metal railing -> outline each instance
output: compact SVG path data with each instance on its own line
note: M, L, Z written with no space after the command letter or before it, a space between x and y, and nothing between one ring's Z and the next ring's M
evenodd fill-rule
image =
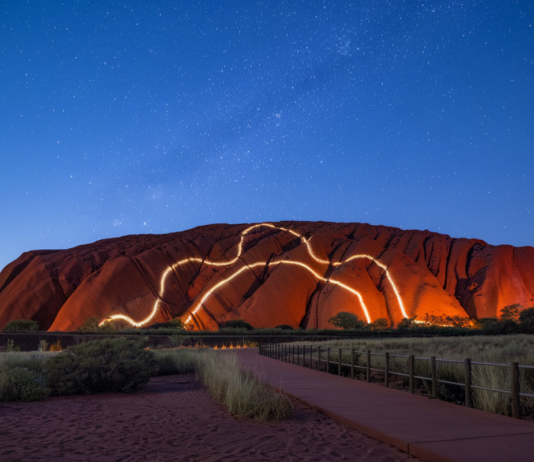
M427 358L392 354L388 352L378 353L368 350L364 351L337 349L337 358L333 361L331 357L331 348L283 344L260 344L259 353L264 356L302 366L331 373L332 365L337 366L337 375L341 376L343 367L350 368L350 377L354 380L356 369L365 370L366 381L370 383L373 372L384 372L384 386L389 387L390 374L408 378L410 392L415 393L415 379L431 382L431 396L438 399L438 385L443 384L464 387L465 403L466 407L472 407L472 390L477 389L511 395L511 403L512 417L521 418L521 397L534 398L534 394L522 393L520 389L520 369L534 369L534 366L520 365L516 362L509 364L475 362L468 358L463 361L443 359L438 359L434 356ZM511 377L510 390L503 390L484 387L472 384L472 365L481 366L491 366L511 368ZM438 375L438 363L464 364L464 383L440 379ZM415 375L415 360L422 361L430 361L430 377ZM390 368L390 358L401 358L407 360L407 373L396 371ZM384 357L384 368L372 367L372 356ZM366 356L365 365L355 364L355 357L358 353ZM342 357L345 352L350 353L350 364L342 362Z

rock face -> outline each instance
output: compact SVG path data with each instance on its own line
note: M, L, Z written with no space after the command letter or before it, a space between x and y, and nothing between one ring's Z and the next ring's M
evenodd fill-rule
M90 317L118 317L140 327L180 316L196 329L217 329L220 323L233 319L242 319L257 327L272 327L283 324L307 328L333 328L328 319L341 311L353 312L364 322L386 317L394 326L406 316L424 320L426 315L480 318L498 315L504 306L517 303L527 307L534 306L534 247L491 246L477 239L454 239L441 234L354 223L285 222L259 225L211 225L166 235L137 235L105 240L65 250L30 251L23 254L0 273L0 329L13 319L35 319L44 328L54 331L73 331Z

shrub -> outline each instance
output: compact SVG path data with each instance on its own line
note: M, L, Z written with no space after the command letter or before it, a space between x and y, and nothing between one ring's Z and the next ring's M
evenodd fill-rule
M23 367L15 367L4 372L0 377L0 399L4 401L33 401L45 399L50 393L50 389L46 386L46 382L42 374Z
M162 328L173 329L184 329L184 327L182 322L179 318L175 318L166 322L153 324L150 326L146 328L149 329L158 329Z
M389 325L389 321L385 318L379 318L370 324L370 327L374 330L376 330L387 329Z
M512 320L516 321L518 320L519 312L523 307L519 304L514 304L506 306L502 309L501 310L501 320Z
M520 312L519 317L520 326L522 331L526 333L534 333L534 307L530 307Z
M18 320L12 320L4 327L3 332L18 332L39 331L39 325L37 321L20 319Z
M110 322L103 325L103 326L99 327L99 323L101 322L101 318L94 316L85 320L82 325L77 329L77 332L84 333L100 333L115 332L115 328L114 324Z
M49 395L50 391L46 385L43 368L46 357L51 355L34 352L31 353L9 352L1 354L0 361L0 401L33 401L43 399Z
M53 394L60 395L85 394L108 392L133 392L138 390L147 383L150 378L158 373L157 362L151 352L143 349L142 343L132 340L117 338L91 341L67 348L64 352L48 360L45 364L47 382Z
M12 339L8 339L6 343L6 350L7 352L11 352L20 351L20 346L15 346L14 344L14 340Z
M236 320L231 320L221 324L220 327L223 328L230 328L239 329L254 330L254 327L248 323L242 320L238 319Z
M477 323L485 334L496 335L519 333L519 326L515 320L511 319L499 319L495 317L490 318L485 318L479 319Z
M40 352L46 352L48 348L49 345L47 341L43 339L39 341L38 350Z
M415 321L417 317L417 316L412 317L414 318L403 318L397 327L400 330L404 330L414 328L418 327Z
M334 326L345 330L350 329L356 329L364 327L364 323L360 320L358 318L355 314L348 312L339 312L336 316L329 318L328 322L334 325Z
M284 324L282 325L280 325L275 327L276 329L285 330L294 330L292 326Z

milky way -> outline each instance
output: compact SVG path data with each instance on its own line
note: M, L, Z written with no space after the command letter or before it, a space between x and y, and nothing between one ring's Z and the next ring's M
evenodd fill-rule
M213 1L47 2L33 0L4 4L1 23L0 114L0 191L1 195L0 268L30 249L63 248L121 235L179 231L203 224L294 220L357 221L405 228L428 229L458 237L480 238L492 244L532 245L534 181L534 5L529 1L323 1Z

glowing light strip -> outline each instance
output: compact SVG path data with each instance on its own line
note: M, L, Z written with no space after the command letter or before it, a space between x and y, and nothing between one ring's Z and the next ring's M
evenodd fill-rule
M387 267L378 260L371 256L366 254L358 254L360 255L355 255L342 262L338 263L333 263L333 266L338 266L356 259L362 259L362 258L371 260L378 266L384 270L385 274L391 285L394 291L399 305L404 318L408 318L401 298L396 285L393 280Z
M147 324L153 319L157 312L159 307L160 299L164 296L166 279L169 273L178 267L190 262L201 263L213 266L228 266L234 264L241 256L243 252L243 244L245 237L254 229L261 227L266 227L287 232L300 239L306 244L309 255L320 264L331 265L336 267L354 260L363 258L371 260L385 271L386 276L392 286L399 304L402 313L405 318L407 317L402 300L395 284L386 266L372 256L365 254L355 255L342 262L333 262L319 258L313 251L310 241L293 230L275 226L269 223L264 223L251 226L243 231L239 242L237 254L234 259L224 262L215 262L195 257L191 257L178 261L164 271L160 279L160 291L161 295L156 301L149 316L140 322L136 322L128 316L122 315L113 315L101 321L100 326L109 321L121 319L136 327L141 327ZM304 263L290 260L279 260L269 263L269 267L276 264L290 264L303 267L310 272L318 279L324 282L331 283L342 287L357 296L366 316L368 323L372 322L367 309L360 293L340 281L333 279L326 279ZM217 289L246 270L259 266L265 265L267 261L250 264L244 267L232 275L216 284L212 289L203 296L201 300L193 310L185 322L186 323L190 322L193 315L197 313L206 299Z
M357 296L363 309L368 323L371 323L371 319L366 306L360 293L338 280L325 278L316 272L307 265L301 262L289 260L280 260L278 261L270 262L269 266L281 264L289 264L299 266L307 270L311 273L318 279L325 282L340 286ZM187 324L192 320L192 316L196 314L210 295L221 286L230 281L246 270L260 266L264 266L267 262L257 262L242 268L240 270L228 277L218 283L205 294L195 308L191 312L185 322Z

